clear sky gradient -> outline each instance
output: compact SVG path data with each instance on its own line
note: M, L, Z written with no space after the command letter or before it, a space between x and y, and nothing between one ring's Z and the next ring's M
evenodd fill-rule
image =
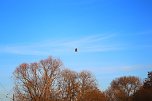
M111 81L117 77L123 76L127 76L131 75L140 77L143 80L147 76L147 72L152 70L152 0L1 0L0 3L0 93L0 97L4 97L4 93L12 92L13 83L12 74L16 67L20 64L25 62L29 63L41 60L47 58L48 56L52 56L56 58L60 58L63 62L65 67L69 68L76 71L87 70L91 71L95 76L101 89L104 90L109 86ZM77 47L78 49L78 53L75 53L73 49Z

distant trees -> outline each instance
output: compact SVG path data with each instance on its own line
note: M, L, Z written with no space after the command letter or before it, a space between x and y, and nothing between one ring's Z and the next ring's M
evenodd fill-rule
M134 76L125 76L114 79L111 83L109 88L104 92L101 92L98 87L97 82L95 78L90 72L86 71L76 72L68 69L64 69L62 68L63 66L61 61L52 57L49 57L49 58L42 60L38 62L27 64L29 63L24 63L18 66L14 72L15 83L14 90L14 95L15 101L152 101L152 72L148 72L148 76L143 84L143 86L139 78Z
M83 97L78 99L77 101L106 101L106 97L104 93L103 93L98 89L92 89L94 90L90 90L83 94Z
M87 71L83 71L79 73L72 71L68 69L62 69L62 63L59 59L55 59L51 57L47 58L49 59L42 60L39 62L29 64L25 63L21 64L19 67L18 66L14 72L15 82L14 93L15 91L15 101L105 101L105 95L98 89L97 85L96 80L92 75L91 73Z
M131 101L131 98L134 93L138 91L137 90L141 87L141 82L139 78L137 77L131 76L127 76L129 77L123 76L125 77L121 77L116 79L111 82L111 86L109 88L106 92L106 93L108 100L109 101Z
M105 96L97 87L96 79L94 78L93 77L91 73L86 71L81 71L83 72L80 72L78 76L79 76L79 89L78 100L76 101L105 101L106 97L105 99Z
M148 72L148 76L145 80L145 81L143 85L133 96L133 101L152 101L152 72Z
M142 86L142 83L138 77L131 76L125 77L127 76L116 78L116 79L112 81L110 86L105 92L107 99L106 101L152 101L152 72L148 72L148 76L145 80L145 81Z
M152 72L148 72L148 76L145 80L143 87L146 88L152 88Z
M140 90L137 91L133 96L133 101L152 101L152 89L151 88L149 89L146 88L146 89L142 87L141 86Z

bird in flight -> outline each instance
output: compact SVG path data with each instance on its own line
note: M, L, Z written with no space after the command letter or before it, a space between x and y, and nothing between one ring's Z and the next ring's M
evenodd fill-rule
M78 50L79 49L75 48L75 52L78 52Z

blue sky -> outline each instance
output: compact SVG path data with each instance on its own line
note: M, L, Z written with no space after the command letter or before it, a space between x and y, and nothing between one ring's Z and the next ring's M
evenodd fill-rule
M137 76L143 79L146 77L148 71L152 71L152 4L152 0L1 0L0 3L0 88L1 92L0 93L2 97L8 92L12 92L13 83L12 74L16 67L20 64L24 62L30 63L36 61L52 56L61 59L66 67L76 71L87 70L91 71L95 76L99 84L99 87L104 90L109 86L111 81L117 77L130 75ZM78 49L78 53L74 53L74 49L76 46Z

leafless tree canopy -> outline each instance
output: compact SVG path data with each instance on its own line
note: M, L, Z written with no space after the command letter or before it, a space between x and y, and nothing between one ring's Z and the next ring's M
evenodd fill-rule
M69 69L65 69L61 68L63 67L61 60L50 57L49 58L42 60L38 62L27 64L29 63L24 63L18 66L14 72L15 83L13 100L16 101L152 101L152 96L151 98L152 90L152 72L148 72L148 76L143 84L142 84L140 79L138 77L132 76L125 76L114 79L111 83L109 88L104 92L100 92L102 91L98 88L97 82L95 78L90 72L86 71L76 72Z
M105 101L105 97L103 93L98 89L97 84L95 79L90 72L84 71L78 73L74 71L72 71L68 69L62 69L62 63L59 59L55 59L51 57L47 58L49 59L42 60L39 62L29 64L25 63L22 64L18 67L17 68L14 73L15 81L15 85L14 89L15 93L15 101Z
M123 76L125 77L121 77L116 79L111 82L111 86L109 88L106 92L108 99L108 101L131 101L131 96L140 89L141 85L142 85L140 79L137 77L131 76L127 76L129 77Z
M41 60L40 62L36 63L27 64L25 63L21 64L15 71L14 73L16 85L15 86L15 92L16 100L20 101L22 99L24 101L30 101L28 100L35 101L49 101L49 99L53 97L52 94L56 85L57 85L56 80L58 77L59 72L60 74L60 68L62 64L60 60L56 59L54 59L51 57L49 57L49 58L45 60Z

